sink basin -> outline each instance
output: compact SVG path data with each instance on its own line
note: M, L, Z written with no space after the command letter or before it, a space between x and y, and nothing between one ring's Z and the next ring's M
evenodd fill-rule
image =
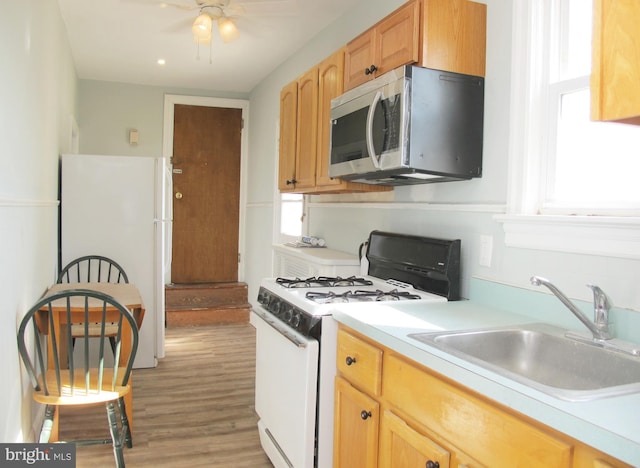
M566 337L563 329L544 324L531 324L517 327L482 329L465 331L417 333L408 335L410 337L504 376L528 385L555 397L572 401L582 401L630 393L640 392L640 358L575 340Z

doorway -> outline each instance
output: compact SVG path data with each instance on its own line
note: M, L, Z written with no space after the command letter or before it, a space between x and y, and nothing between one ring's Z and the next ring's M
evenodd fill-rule
M173 158L172 172L173 188L168 195L167 201L173 208L173 227L168 235L165 268L165 283L192 283L244 281L244 204L246 187L247 129L242 123L248 121L248 102L241 100L173 95L165 95L163 154L166 158ZM183 127L190 129L203 126L204 131L194 131L192 136L186 139L178 134L182 132ZM219 178L221 164L229 166L226 177ZM220 222L220 216L225 216L230 212L236 212L228 218L233 222ZM226 144L230 145L230 151L220 150Z

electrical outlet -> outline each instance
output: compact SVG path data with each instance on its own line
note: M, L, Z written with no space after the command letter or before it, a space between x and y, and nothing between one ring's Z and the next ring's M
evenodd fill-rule
M480 249L479 262L480 266L491 267L492 256L493 242L493 236L489 235L480 235Z

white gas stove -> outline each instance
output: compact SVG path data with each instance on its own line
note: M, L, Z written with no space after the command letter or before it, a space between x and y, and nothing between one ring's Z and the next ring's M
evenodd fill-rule
M459 279L460 241L435 239L374 231L370 234L366 256L369 264L368 275L348 277L268 278L261 282L257 305L251 313L251 322L256 328L256 411L260 419L258 424L263 448L276 468L306 468L331 466L333 441L333 384L336 371L335 366L337 325L330 314L337 304L388 301L409 301L425 304L459 299Z

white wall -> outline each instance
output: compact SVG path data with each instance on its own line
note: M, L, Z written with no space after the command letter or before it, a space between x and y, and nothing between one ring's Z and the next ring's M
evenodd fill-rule
M78 86L79 112L80 153L137 156L162 156L163 107L165 94L244 99L249 97L244 93L224 93L201 90L139 85L91 80L80 80ZM130 129L137 129L139 133L139 144L129 145L128 134Z
M72 116L76 116L76 77L63 23L56 2L48 0L12 0L0 2L0 130L0 247L0 342L3 348L0 366L0 441L12 443L33 438L31 423L33 406L28 383L22 374L16 344L16 331L22 316L55 279L57 252L57 181L59 153L69 151Z

